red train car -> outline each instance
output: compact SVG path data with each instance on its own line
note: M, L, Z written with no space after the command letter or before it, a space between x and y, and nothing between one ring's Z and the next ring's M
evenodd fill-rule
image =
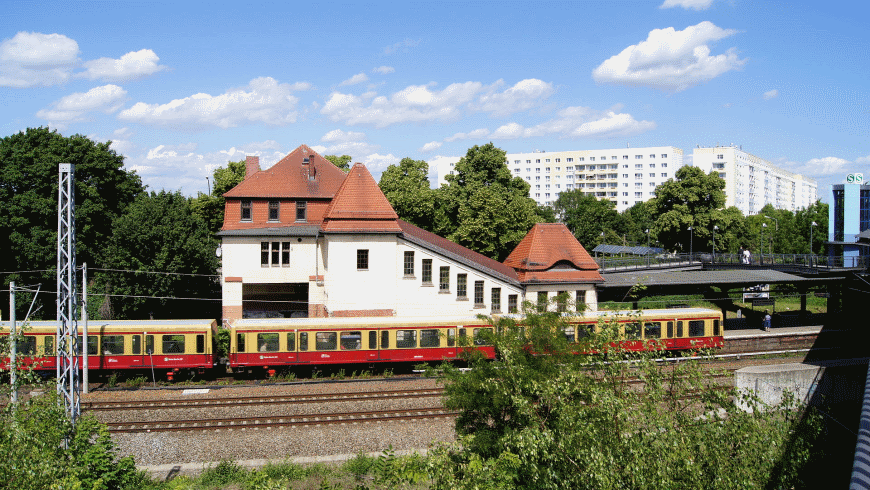
M88 325L88 337L86 342L82 339L80 325L78 347L79 365L82 365L82 351L86 343L88 360L90 370L167 370L177 372L183 369L202 370L213 368L217 362L214 345L217 329L217 322L213 320L160 320L138 321L111 320L107 321L90 321ZM56 341L57 321L35 321L19 327L23 334L17 343L17 351L21 362L38 370L56 371ZM0 337L10 335L10 322L0 322ZM9 363L7 358L2 364Z

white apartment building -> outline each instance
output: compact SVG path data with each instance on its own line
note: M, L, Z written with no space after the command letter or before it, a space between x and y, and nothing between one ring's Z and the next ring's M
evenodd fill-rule
M696 147L693 151L693 165L708 173L715 170L725 181L726 206L736 206L745 216L757 214L767 204L772 204L775 208L793 211L807 207L818 201L817 182L813 179L775 167L770 162L742 150L741 146Z
M530 195L538 204L552 206L563 191L579 189L600 199L608 199L616 204L616 210L620 212L655 196L655 187L673 177L676 171L683 165L683 150L672 146L654 147L560 151L556 152L538 151L530 153L507 153L507 164L513 176L521 177L530 184ZM444 164L438 167L439 186L447 181L443 178L452 172L454 164Z

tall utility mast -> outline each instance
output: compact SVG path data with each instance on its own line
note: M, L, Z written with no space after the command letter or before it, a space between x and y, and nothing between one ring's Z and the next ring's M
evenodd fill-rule
M76 289L76 273L74 203L74 165L69 163L60 163L59 169L58 219L57 310L57 392L63 401L64 409L74 425L80 413L80 386L78 370L78 335L76 317L77 304ZM87 355L86 348L83 355Z

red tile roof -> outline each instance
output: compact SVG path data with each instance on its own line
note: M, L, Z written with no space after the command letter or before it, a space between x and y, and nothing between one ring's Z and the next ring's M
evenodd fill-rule
M598 271L598 265L563 223L536 223L503 263L517 270L521 282L604 282Z
M471 250L442 237L399 219L398 223L402 230L405 239L475 268L480 271L500 278L516 284L518 280L517 272L512 268L495 260Z
M301 145L270 168L253 173L237 186L223 195L229 198L332 198L345 179L345 173L340 169L305 145ZM309 159L309 163L304 163L305 158Z
M398 233L402 231L397 223L398 217L394 210L365 166L357 162L350 170L327 209L322 226L323 232L377 232Z

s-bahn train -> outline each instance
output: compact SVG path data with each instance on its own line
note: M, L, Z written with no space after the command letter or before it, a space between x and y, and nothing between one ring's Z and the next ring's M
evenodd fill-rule
M487 321L469 317L403 319L388 317L358 318L241 319L231 325L228 365L234 372L247 371L270 375L277 369L332 364L366 364L455 360L461 355L462 338L469 337L475 347L492 358L494 350L480 333L493 328ZM151 321L90 321L87 348L90 370L165 370L169 379L180 370L205 371L219 364L216 345L218 323L211 320L155 320ZM636 312L599 311L568 318L568 325L561 332L569 342L581 341L584 335L597 328L599 319L617 316L624 347L641 351L648 345L645 341L655 339L667 350L679 350L720 347L724 345L722 315L720 311L698 308L684 308ZM56 322L31 322L18 346L18 352L29 357L38 370L55 370ZM0 322L0 336L9 335L9 322ZM80 339L79 352L84 344Z
M130 321L113 320L109 321L90 321L88 325L87 352L89 370L168 370L166 374L171 379L174 374L182 370L195 370L203 372L216 366L215 341L218 323L213 320L164 320ZM24 326L23 337L16 343L16 350L21 360L38 371L56 371L56 343L57 321L33 321ZM0 338L9 338L11 322L0 322ZM85 344L82 338L82 329L79 325L78 357L80 367L82 363L81 355ZM7 367L8 359L3 359L2 367Z

